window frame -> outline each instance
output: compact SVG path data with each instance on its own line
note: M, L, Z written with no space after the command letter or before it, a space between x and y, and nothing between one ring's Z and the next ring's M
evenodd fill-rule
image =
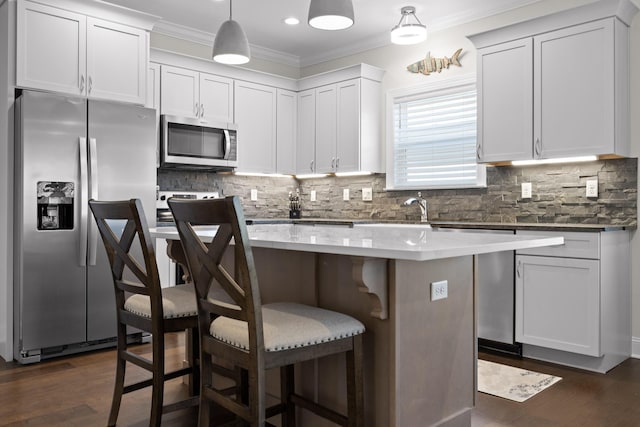
M388 90L386 94L386 115L385 119L386 127L386 140L385 144L386 160L386 190L392 191L413 190L461 189L466 188L486 188L486 165L477 162L478 170L476 184L458 185L399 185L395 183L395 167L394 146L395 140L394 107L398 99L403 98L415 97L432 92L454 88L460 86L477 85L477 81L475 73L461 76L452 77L410 87ZM476 136L476 147L477 145L477 134Z

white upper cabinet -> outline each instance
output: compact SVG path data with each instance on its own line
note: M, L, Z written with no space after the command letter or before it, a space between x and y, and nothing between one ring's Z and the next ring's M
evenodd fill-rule
M233 92L234 84L232 79L204 73L200 73L199 79L200 95L200 118L206 121L216 121L234 123L233 100Z
M165 114L198 119L204 123L209 122L224 122L233 123L233 80L228 78L177 67L163 65L161 73L161 113Z
M253 173L276 173L276 142L277 138L276 127L277 102L276 91L274 87L239 81L235 81L235 121L238 127L238 171Z
M627 72L616 67L615 27L624 25L612 19L606 19L548 33L534 37L534 143L534 155L537 159L583 155L619 154L628 156L628 149L623 149L615 134L616 109L615 100L615 82L617 78L626 79ZM626 44L627 36L624 30L624 36L617 41ZM597 65L593 56L597 51Z
M200 81L198 72L186 69L162 65L161 68L161 114L172 115L184 117L199 118L200 99L199 88Z
M87 18L87 95L93 98L107 99L140 104L144 104L146 100L146 79L148 56L148 44L146 31L93 18Z
M32 88L100 99L106 99L138 104L144 104L146 99L146 79L148 56L148 34L146 30L100 19L42 4L25 0L17 2L17 45L16 82L19 87Z
M336 85L329 85L316 89L316 105L315 118L316 122L315 149L316 173L325 173L334 172L336 163L337 119L336 90Z
M296 174L355 172L382 172L382 151L380 134L381 94L380 82L384 72L377 68L363 64L303 79L301 87L313 87L298 93L298 135L296 161ZM317 85L334 79L337 83Z
M478 49L478 159L483 162L503 162L519 160L557 158L590 155L611 155L628 156L630 152L629 127L629 24L638 9L627 0L612 0L588 5L487 32L469 36Z
M296 148L296 174L311 174L315 173L315 146L316 124L316 89L311 89L298 93L297 139Z
M86 16L31 2L24 1L18 3L17 16L17 48L16 77L18 86L53 91L78 95L86 95Z
M531 159L533 150L532 146L533 126L533 46L531 37L482 49L478 53L478 114L477 153L479 161L494 162Z
M298 98L296 92L281 89L277 89L277 111L276 118L277 122L276 129L276 148L277 154L276 165L277 172L281 174L295 174L296 170L296 149L297 127L297 108Z

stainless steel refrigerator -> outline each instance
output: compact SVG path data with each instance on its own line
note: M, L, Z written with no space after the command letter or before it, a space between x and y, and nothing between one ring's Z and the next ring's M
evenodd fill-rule
M14 297L14 358L21 363L37 362L41 359L115 344L116 328L115 300L110 269L104 248L87 203L90 198L108 200L141 198L150 226L155 226L156 138L155 110L136 106L74 98L39 92L24 91L15 103L15 140Z

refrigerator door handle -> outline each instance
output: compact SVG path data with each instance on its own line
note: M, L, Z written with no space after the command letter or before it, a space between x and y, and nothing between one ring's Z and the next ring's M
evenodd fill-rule
M80 231L79 244L79 266L86 266L87 254L87 237L88 215L88 181L87 158L87 142L85 137L79 137L80 179L80 198L79 202L80 206L80 223L79 227Z
M90 176L90 198L93 199L98 200L99 197L98 192L98 170L97 147L97 143L96 138L90 138L89 141ZM89 258L88 262L91 266L96 265L97 245L97 226L93 220L88 221L88 229L89 235L88 244Z

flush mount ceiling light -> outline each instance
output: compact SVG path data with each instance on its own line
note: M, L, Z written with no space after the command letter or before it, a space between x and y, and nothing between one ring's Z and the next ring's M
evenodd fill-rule
M399 22L391 31L391 42L395 44L406 45L416 44L426 40L427 34L426 26L422 24L415 14L415 7L411 6L406 6L401 9L401 17ZM409 22L412 18L416 23Z
M315 28L325 30L338 30L345 29L352 26L354 22L354 12L351 0L311 0L309 8L308 21L309 25Z
M247 63L250 59L250 50L248 40L240 24L232 19L232 0L229 0L229 19L222 24L215 36L213 48L213 60L219 63L237 65Z

